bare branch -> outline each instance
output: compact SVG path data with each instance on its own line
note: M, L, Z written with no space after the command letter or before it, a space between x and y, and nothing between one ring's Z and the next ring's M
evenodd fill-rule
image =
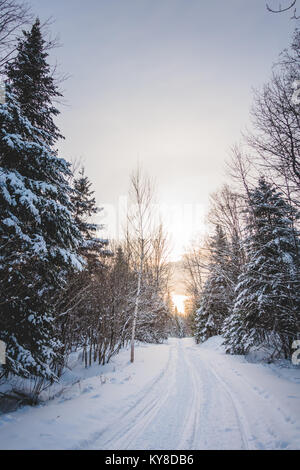
M278 9L276 10L271 8L267 2L266 6L267 10L272 13L282 13L290 10L294 8L294 12L292 17L290 18L298 20L300 17L295 13L297 13L297 9L293 7L295 7L297 0L293 0L288 7L284 8L281 7L281 4L280 4Z
M31 10L28 4L23 2L19 2L16 0L0 0L0 71L3 70L4 66L10 59L16 49L16 39L22 27L30 23L33 17L31 13Z
M289 10L293 8L296 4L296 1L298 0L293 0L291 4L288 7L284 8L281 7L281 3L279 6L279 9L277 10L272 9L268 4L266 4L267 10L273 13L281 13Z

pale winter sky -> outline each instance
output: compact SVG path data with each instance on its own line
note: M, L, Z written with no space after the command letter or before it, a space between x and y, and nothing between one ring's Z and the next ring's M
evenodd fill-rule
M53 59L57 59L60 71L71 76L63 85L66 104L58 121L67 140L59 146L63 156L68 159L81 158L93 183L98 203L109 210L108 204L118 205L119 198L127 194L129 174L139 162L156 181L158 198L164 206L164 214L169 229L173 230L174 258L179 255L183 247L203 223L201 215L207 210L209 194L217 189L226 179L224 163L228 158L231 146L240 139L240 132L247 126L252 98L252 87L258 87L270 77L272 63L277 59L279 52L289 44L296 22L290 20L291 13L277 15L267 13L264 0L50 0L30 0L34 10L42 21L51 15L55 21L51 31L59 34L62 47L52 52ZM114 236L114 219L112 213L108 219L108 232ZM269 4L275 7L279 1L270 0ZM166 213L174 215L167 220Z

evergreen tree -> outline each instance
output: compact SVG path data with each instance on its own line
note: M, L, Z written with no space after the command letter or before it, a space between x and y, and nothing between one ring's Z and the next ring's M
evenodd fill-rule
M141 293L139 318L137 322L136 337L138 341L153 343L161 343L168 338L169 330L172 319L167 305L160 294L153 285L144 283Z
M57 156L47 143L51 140L50 134L34 125L24 116L16 98L7 84L6 102L0 106L0 235L1 239L0 258L0 290L1 294L0 337L7 345L7 363L4 370L23 376L34 375L51 379L55 377L49 366L58 346L55 342L53 328L53 308L50 300L55 290L63 286L67 275L70 271L82 268L82 263L77 254L82 238L73 218L70 197L71 190L67 181L70 175L69 163Z
M229 297L230 282L229 273L229 246L225 235L221 227L217 225L215 236L211 238L209 249L211 253L208 276L204 286L200 302L200 306L195 315L195 335L197 343L202 342L212 336L220 334L224 319L228 316L230 300Z
M250 192L249 206L248 210L249 218L248 231L249 235L245 243L246 247L247 261L242 274L240 275L236 289L236 296L233 313L225 323L224 328L225 343L228 352L242 354L248 352L252 345L271 344L275 353L283 352L287 358L291 352L291 346L299 331L300 291L299 262L299 235L292 224L296 216L295 211L284 199L265 179L261 178L257 188Z
M175 328L175 333L176 337L180 338L184 338L186 335L186 328L185 317L179 314L179 313L176 307L175 312L174 318Z
M37 18L30 31L23 31L23 36L19 41L17 47L17 54L14 60L9 63L6 72L13 91L21 107L22 114L28 119L33 126L44 132L39 134L48 144L53 145L58 139L62 137L58 129L53 120L59 113L58 109L53 105L53 100L62 96L58 90L53 77L50 66L47 62L48 53L46 52L47 42L42 38L40 21Z
M74 190L71 198L74 208L74 215L75 221L83 237L83 243L81 249L81 254L88 259L90 267L98 260L100 255L104 256L112 254L104 248L108 245L108 241L96 237L96 231L102 228L102 227L96 224L90 222L91 217L99 212L99 210L96 205L96 201L94 197L94 191L91 190L91 183L88 178L84 173L84 168L82 168L79 173L79 177L74 180Z

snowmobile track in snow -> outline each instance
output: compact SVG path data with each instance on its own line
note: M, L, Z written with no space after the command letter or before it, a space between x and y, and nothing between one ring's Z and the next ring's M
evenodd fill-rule
M119 418L115 420L113 424L102 429L98 432L94 433L88 439L83 440L72 448L73 450L93 448L95 443L99 441L97 448L106 449L110 449L110 444L116 449L127 449L134 440L138 432L141 432L153 419L168 398L168 394L162 396L156 392L156 388L160 381L165 380L171 376L174 371L174 356L177 352L173 346L170 350L167 365L160 373L146 388L139 392L138 398ZM119 430L112 432L108 439L105 434L110 434L110 429ZM169 387L170 389L170 382L168 379ZM100 441L101 436L104 439ZM170 376L168 373L170 370Z
M73 381L74 377L82 377L80 390L77 386L70 387L61 396L40 407L25 407L14 413L1 415L0 420L0 442L3 449L50 449L162 450L173 449L183 450L262 449L300 449L300 371L296 368L248 362L245 357L225 355L221 337L214 337L199 347L192 338L178 339L172 338L164 345L140 345L136 351L136 361L132 365L128 360L128 351L124 350L107 366L84 369L80 361L77 366L78 375L73 374L66 379ZM100 375L105 377L105 381L99 381Z

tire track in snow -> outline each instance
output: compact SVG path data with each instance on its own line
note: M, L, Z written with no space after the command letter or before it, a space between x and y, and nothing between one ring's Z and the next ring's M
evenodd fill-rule
M165 367L153 381L146 385L143 389L138 392L136 401L130 406L117 418L111 423L100 430L93 433L86 439L83 439L74 446L70 450L90 449L103 437L112 430L119 428L118 432L114 432L113 436L101 442L97 445L97 449L105 449L108 445L113 443L115 448L115 440L124 441L124 445L129 446L126 444L127 434L132 442L131 436L136 428L140 428L140 431L149 424L167 399L169 395L162 395L156 392L156 388L165 377L169 377L168 373L169 369L174 371L174 364L175 360L174 355L178 353L177 343L175 352L175 346L171 346L170 349L168 361ZM144 421L139 424L139 419L144 417ZM128 425L128 421L133 424Z
M257 417L268 415L269 419L254 425L255 429L251 430L251 425L249 419L247 419L245 411L245 402L241 403L241 397L218 372L215 367L211 364L211 360L209 360L210 370L228 392L234 405L238 412L241 421L246 432L246 436L252 436L247 438L248 442L248 448L256 450L266 448L266 435L268 435L269 441L267 448L271 448L275 444L275 450L280 443L283 438L277 435L278 429L281 429L281 436L285 434L289 435L289 427L293 425L291 418L281 409L280 405L273 396L270 403L264 396L264 394L270 395L266 390L258 391L257 384L255 386L244 376L239 373L234 369L230 370L238 379L239 384L242 385L246 393L242 396L248 397L250 403L256 403L256 409ZM277 417L275 412L276 408L278 413Z
M156 382L154 387L139 401L140 406L137 413L136 404L132 416L127 414L125 424L107 440L101 444L101 448L106 449L111 449L111 444L116 449L127 449L133 446L137 439L137 436L141 437L143 432L155 419L158 413L167 401L174 386L175 380L175 373L176 369L174 365L176 361L178 352L178 347L172 347L170 354L170 359L166 368L161 375L160 380ZM164 378L166 380L166 384L162 389L161 382ZM157 389L159 383L159 391ZM148 397L150 394L150 402Z
M213 393L216 389L215 382L220 384L233 410L243 450L249 448L249 440L247 436L249 433L248 428L240 407L236 404L232 397L229 389L222 379L217 375L211 366L207 367L204 360L197 353L197 359L200 359L201 369L199 366L199 361L196 365L190 358L187 351L189 350L195 353L196 351L193 347L183 348L188 370L190 371L193 387L193 398L191 404L189 413L185 421L183 435L179 445L178 449L199 449L204 443L197 438L197 434L200 429L206 430L205 426L213 423L213 417L207 413L207 409L213 405L211 401L213 397ZM204 390L204 383L209 386L209 390ZM200 371L202 371L202 376L200 376Z
M209 368L210 372L221 385L231 403L235 413L236 419L240 432L241 438L243 445L243 450L247 450L250 449L249 439L250 431L246 420L241 408L233 398L232 393L226 383L222 380L220 376L216 374L213 368Z
M199 424L199 418L201 407L205 406L205 402L201 402L200 391L202 387L202 383L199 387L199 382L197 379L194 367L191 362L187 357L186 348L181 347L179 352L182 352L184 360L186 364L186 369L189 371L192 382L192 399L189 407L189 411L185 420L183 424L183 431L177 450L181 450L192 449L195 445L195 440L196 432L198 428Z

